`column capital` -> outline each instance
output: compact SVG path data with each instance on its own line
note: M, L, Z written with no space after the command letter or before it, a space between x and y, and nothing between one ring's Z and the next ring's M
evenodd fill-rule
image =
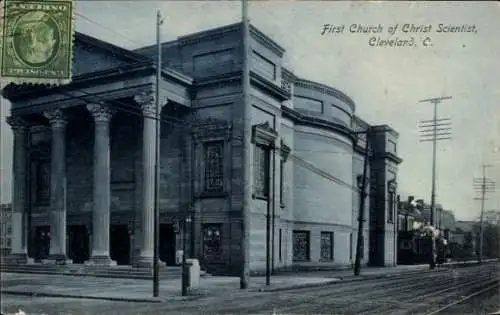
M54 128L61 128L65 126L67 122L66 116L63 112L63 111L59 109L54 109L56 110L46 111L43 113L44 117L48 119L53 129Z
M23 134L27 131L28 125L28 123L22 118L18 116L8 116L7 118L6 116L6 121L11 127L15 135L19 135Z
M157 116L156 107L156 100L155 95L153 91L146 91L148 92L143 92L134 96L134 99L136 103L140 106L144 116L149 117L155 118Z
M91 113L95 122L109 122L114 113L114 111L110 108L104 105L98 104L87 104L86 106L87 110Z
M153 90L145 91L141 93L134 96L135 102L140 106L144 116L154 118L156 115L156 96ZM160 96L159 104L160 104L159 112L161 112L161 108L168 102L168 97L164 96Z

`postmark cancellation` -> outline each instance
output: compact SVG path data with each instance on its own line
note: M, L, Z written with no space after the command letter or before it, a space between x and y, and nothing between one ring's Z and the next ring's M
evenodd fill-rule
M57 85L67 84L71 82L74 34L75 30L75 0L40 0L36 1L16 0L4 0L3 9L0 16L1 54L0 77L3 84L13 83L18 84L27 83Z

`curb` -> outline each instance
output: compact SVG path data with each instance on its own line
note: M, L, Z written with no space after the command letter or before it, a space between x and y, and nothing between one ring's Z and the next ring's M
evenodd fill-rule
M1 294L22 296L39 297L53 297L70 298L81 299L104 300L122 302L157 303L165 302L168 300L160 297L156 298L150 297L152 298L129 298L98 296L88 296L68 294L56 293L47 293L29 292L23 291L25 292L6 290L2 290Z

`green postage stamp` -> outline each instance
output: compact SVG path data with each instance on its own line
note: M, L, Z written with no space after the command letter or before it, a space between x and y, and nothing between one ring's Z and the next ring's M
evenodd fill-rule
M40 0L36 1L24 0L4 0L0 23L1 31L1 55L0 76L3 84L12 83L18 84L27 83L56 85L67 84L71 82L74 31L75 19L74 20L75 0Z

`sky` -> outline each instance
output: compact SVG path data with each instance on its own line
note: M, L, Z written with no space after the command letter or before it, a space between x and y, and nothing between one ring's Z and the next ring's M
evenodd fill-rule
M398 188L403 197L412 195L430 202L431 185L432 143L419 141L418 121L432 119L433 105L418 100L444 96L453 96L438 105L438 117L452 119L452 139L438 142L437 155L437 202L455 213L458 220L470 220L478 218L480 210L478 195L473 186L473 179L482 176L482 163L492 165L486 169L487 177L500 184L500 44L498 37L500 26L500 4L496 2L446 2L322 1L249 1L250 22L286 49L284 64L298 76L335 87L350 96L356 104L356 114L372 124L388 124L399 132L398 153L404 161L399 167ZM129 1L77 1L76 30L125 48L132 49L155 43L155 11L160 10L165 18L162 28L162 41L168 41L180 36L241 21L241 3L237 1ZM1 99L1 202L9 202L11 198L12 133L5 121L10 106L5 99ZM386 39L413 40L414 47L370 47L371 37ZM375 34L350 33L352 23L367 26L381 26L383 32ZM474 26L473 32L437 33L439 25ZM500 209L500 191L487 195L486 209ZM403 33L402 28L405 23L423 27L419 30L430 30L425 33ZM344 27L343 32L321 35L325 24ZM388 30L396 25L396 30L392 36Z

